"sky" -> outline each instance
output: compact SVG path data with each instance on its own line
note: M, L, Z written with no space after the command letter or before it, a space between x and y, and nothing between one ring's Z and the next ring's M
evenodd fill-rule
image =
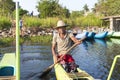
M78 11L83 10L83 6L86 4L87 4L89 8L93 8L95 3L97 3L98 0L59 0L59 5L60 3L63 7L67 6L65 7L71 11L69 12L73 11L80 10ZM39 4L37 2L41 0L13 0L14 2L19 1L21 8L25 9L25 10L29 11L30 14L33 10L34 13L32 14L37 15L38 13L36 8L37 7L35 6Z

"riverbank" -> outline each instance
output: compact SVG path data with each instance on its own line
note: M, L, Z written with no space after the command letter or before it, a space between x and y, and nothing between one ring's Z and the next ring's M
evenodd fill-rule
M47 29L46 27L46 29L38 27L32 28L23 27L20 31L20 35L23 37L27 37L25 36L29 37L27 36L31 37L34 36L47 35L52 35L53 29L49 28ZM0 30L0 39L3 38L9 37L12 38L10 37L14 38L16 33L15 29L16 31L16 28L14 27L10 28L9 30L7 29Z
M20 45L26 42L36 43L45 44L51 44L52 39L52 35L41 35L39 36L35 36L29 37L31 36L24 37L20 37ZM7 46L11 45L11 44L15 45L15 39L17 38L7 37L5 38L0 38L0 47Z

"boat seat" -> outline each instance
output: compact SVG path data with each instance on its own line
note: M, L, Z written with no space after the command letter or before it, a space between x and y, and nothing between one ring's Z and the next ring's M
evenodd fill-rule
M92 80L90 75L87 73L83 71L81 72L69 73L67 73L69 77L73 79L74 80Z
M0 80L15 80L17 78L14 76L0 76Z

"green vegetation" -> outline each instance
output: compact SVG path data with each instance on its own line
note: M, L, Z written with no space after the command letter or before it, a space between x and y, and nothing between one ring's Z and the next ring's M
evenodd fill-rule
M46 44L51 44L52 38L52 36L48 35L40 35L42 36L29 37L24 37L20 38L20 44L22 44L27 41L28 42L37 43L44 44L48 43ZM15 42L15 38L1 38L0 41L0 45L3 46L7 46L12 44L12 42Z
M0 16L0 29L5 29L3 28L9 29L10 28L12 24L9 18L2 16Z
M43 19L45 18L40 18L42 19L35 17L27 17L27 16L23 18L24 22L24 25L27 27L35 27L48 28L55 27L57 22L59 19L60 18L55 17L51 17L47 18ZM72 25L72 20L71 20L67 18L62 18L67 24Z
M47 44L45 43L51 44L52 38L52 36L48 35L40 35L42 36L29 37L22 37L20 41L21 44L27 41L27 42L38 43L43 44Z
M2 46L6 46L11 45L11 44L14 40L14 38L1 38L0 41L0 45Z
M43 18L50 17L59 17L57 16L61 17L65 17L68 18L70 16L70 12L69 11L66 7L62 7L58 2L60 1L58 0L41 0L38 2L37 9L39 13L40 11L40 13L39 17Z
M85 27L92 26L99 26L100 27L102 23L103 22L99 19L101 18L99 15L99 17L93 14L89 14L88 16L83 16L77 17L73 19L71 18L62 18L69 26L70 28L74 26L84 27L83 28ZM55 27L57 22L59 18L55 17L51 18L53 17L49 18L44 18L46 19L42 18L42 19L34 17L26 17L22 18L24 19L24 24L28 27L35 27L48 28Z
M105 16L111 16L115 15L113 16L118 15L120 14L120 0L98 0L98 3L96 3L94 8L93 9L94 12L96 13L103 14Z
M83 28L91 26L97 26L101 27L102 21L101 19L100 21L101 17L102 16L96 16L93 14L89 14L88 16L84 16L77 18L76 17L76 21L74 23L79 26L83 27Z
M119 3L120 5L120 0L98 0L97 4L96 2L94 8L92 8L92 12L88 12L91 10L87 7L89 6L86 4L83 6L83 10L73 11L70 13L69 9L68 9L60 4L59 5L59 0L40 0L36 5L36 7L39 13L40 13L38 17L36 17L28 15L28 11L23 9L20 6L19 14L20 12L20 17L22 17L23 21L25 27L32 27L51 28L55 27L57 22L59 19L63 19L69 26L69 28L71 28L75 26L79 26L80 27L85 28L89 26L91 27L94 26L100 27L103 26L107 26L105 22L104 24L101 19L102 17L107 16L116 15L120 14ZM15 19L15 2L12 1L14 0L0 0L0 19L0 29L4 29L5 28L9 29L11 27L12 23L11 21Z
M9 16L9 17L13 15L11 15L15 9L15 2L12 1L14 0L0 0L0 15L5 16Z
M46 35L48 36L42 35L42 36L30 37L30 41L33 42L34 42L47 43L51 43L52 39L52 36L48 35L50 36Z

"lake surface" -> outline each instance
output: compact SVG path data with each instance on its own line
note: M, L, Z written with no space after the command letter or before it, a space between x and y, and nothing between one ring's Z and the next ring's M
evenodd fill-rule
M114 39L104 40L94 39L96 40L89 41L85 41L72 50L72 54L76 62L82 70L84 70L97 79L106 80L108 76L108 74L110 70L113 60L116 55L120 55L120 39ZM54 68L51 72L45 79L39 79L39 76L45 68L46 68L50 65L54 63L53 62L51 50L51 44L47 44L41 45L41 43L37 43L25 42L25 43L21 45L21 73L21 80L56 80L55 77ZM110 80L120 80L120 59L118 59L118 60L112 75L112 79ZM10 52L14 52L15 47L14 46L12 47L8 47L0 48L0 53L7 52L8 48L10 51ZM0 54L0 59L2 58L3 54Z

